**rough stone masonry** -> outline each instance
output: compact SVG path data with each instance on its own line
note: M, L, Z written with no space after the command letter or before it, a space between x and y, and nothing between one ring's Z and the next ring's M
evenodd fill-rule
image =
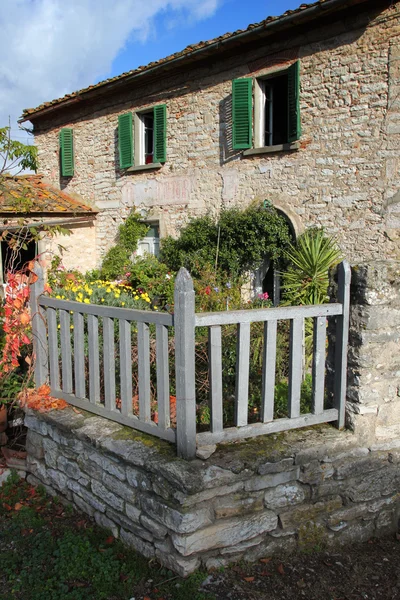
M35 142L38 146L40 170L51 181L71 193L77 193L100 210L97 220L95 247L88 253L88 268L100 263L105 253L115 242L118 226L134 207L145 216L159 221L161 236L176 233L189 217L208 212L215 214L224 206L247 206L253 201L269 200L287 215L297 233L312 225L324 226L329 233L336 235L345 256L353 263L372 259L399 258L400 200L400 5L396 2L370 0L335 18L307 25L306 30L289 30L269 43L264 41L248 50L240 48L234 56L226 57L217 53L203 66L191 63L180 71L125 91L93 96L89 103L75 102L74 106L34 119ZM243 77L264 77L291 64L297 57L300 62L300 99L302 134L298 147L289 151L248 155L231 149L231 88L233 79ZM141 111L161 103L167 104L167 161L160 169L124 173L118 166L117 133L118 116L123 113ZM74 128L75 176L59 180L58 136L61 126ZM81 247L71 243L65 258L67 265L73 266Z
M236 444L220 445L210 458L187 462L176 457L176 449L166 442L144 435L102 418L68 410L41 414L30 412L26 414L29 482L44 484L51 493L60 495L147 557L155 557L164 565L184 576L202 565L208 568L221 566L236 560L253 560L280 551L320 548L328 545L364 539L397 530L400 508L400 262L381 262L355 266L353 274L347 405L348 429L341 432L327 425L267 436Z

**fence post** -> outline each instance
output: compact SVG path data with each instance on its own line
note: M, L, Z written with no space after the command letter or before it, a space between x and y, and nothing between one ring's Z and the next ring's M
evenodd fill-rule
M347 385L347 358L348 344L349 322L350 300L351 269L348 261L343 261L338 266L338 286L337 301L343 305L343 313L337 317L336 326L335 354L334 371L334 405L338 412L338 419L337 424L338 428L343 428L345 424L345 408Z
M196 411L195 388L195 295L192 278L187 270L182 267L179 271L175 281L174 304L175 352L176 392L176 431L178 456L187 460L194 458L196 453Z
M32 322L32 329L33 347L35 362L35 369L34 374L36 387L39 387L47 381L48 377L48 354L47 337L45 319L43 309L39 306L38 301L39 296L44 292L44 274L42 268L36 260L33 271L37 278L30 286L30 306Z

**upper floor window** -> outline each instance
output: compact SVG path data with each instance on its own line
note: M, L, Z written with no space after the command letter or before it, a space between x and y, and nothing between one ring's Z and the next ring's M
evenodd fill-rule
M253 79L249 78L237 79L232 82L233 145L233 149L246 149L282 146L298 140L301 135L299 96L300 83L299 78L299 60L287 69L278 72L254 81L254 97L253 93Z
M118 127L120 168L123 169L134 166L137 167L152 165L159 166L166 161L166 105L159 105L150 110L135 113L133 118L132 113L126 113L119 116Z
M72 177L74 174L74 157L73 134L73 128L62 128L59 133L59 148L60 166L60 170L61 176L66 177Z

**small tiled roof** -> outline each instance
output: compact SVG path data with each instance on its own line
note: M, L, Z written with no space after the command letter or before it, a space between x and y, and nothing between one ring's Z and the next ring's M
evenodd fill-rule
M53 215L64 214L70 216L89 215L96 215L97 211L85 204L77 198L69 195L57 189L44 181L44 175L36 174L38 175L21 175L17 176L7 175L0 175L0 214L27 214L31 215L40 214L47 214Z
M141 75L160 67L165 66L179 59L183 60L188 59L203 50L209 49L210 54L214 51L221 52L221 45L231 41L235 42L236 38L245 38L250 36L254 30L262 30L276 23L282 22L285 18L293 16L299 15L305 11L314 12L308 10L320 6L327 9L331 6L341 4L342 8L350 0L318 0L309 4L302 4L296 9L287 11L279 16L270 16L258 23L251 24L245 29L225 34L213 39L188 46L183 50L160 60L152 62L145 66L140 66L136 69L121 74L67 95L61 98L46 102L35 108L27 108L23 112L20 122L26 121L37 114L45 110L75 101L80 100L83 95L123 80ZM366 0L358 0L359 3ZM215 45L215 49L210 47Z

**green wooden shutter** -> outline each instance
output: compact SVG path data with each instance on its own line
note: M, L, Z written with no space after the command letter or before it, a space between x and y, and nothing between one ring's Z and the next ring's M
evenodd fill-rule
M124 169L133 166L133 136L132 113L126 113L118 116L118 136L119 158L120 169Z
M61 175L65 177L72 177L74 174L74 161L73 138L73 128L62 128L59 134L60 156L60 165Z
M300 102L300 61L298 61L289 67L288 72L288 142L292 142L298 140L301 136Z
M166 104L154 106L154 162L159 163L165 163L167 151L166 146Z
M233 149L248 149L252 147L252 78L245 78L243 79L237 79L232 81L232 111L233 129L232 133L233 141Z

